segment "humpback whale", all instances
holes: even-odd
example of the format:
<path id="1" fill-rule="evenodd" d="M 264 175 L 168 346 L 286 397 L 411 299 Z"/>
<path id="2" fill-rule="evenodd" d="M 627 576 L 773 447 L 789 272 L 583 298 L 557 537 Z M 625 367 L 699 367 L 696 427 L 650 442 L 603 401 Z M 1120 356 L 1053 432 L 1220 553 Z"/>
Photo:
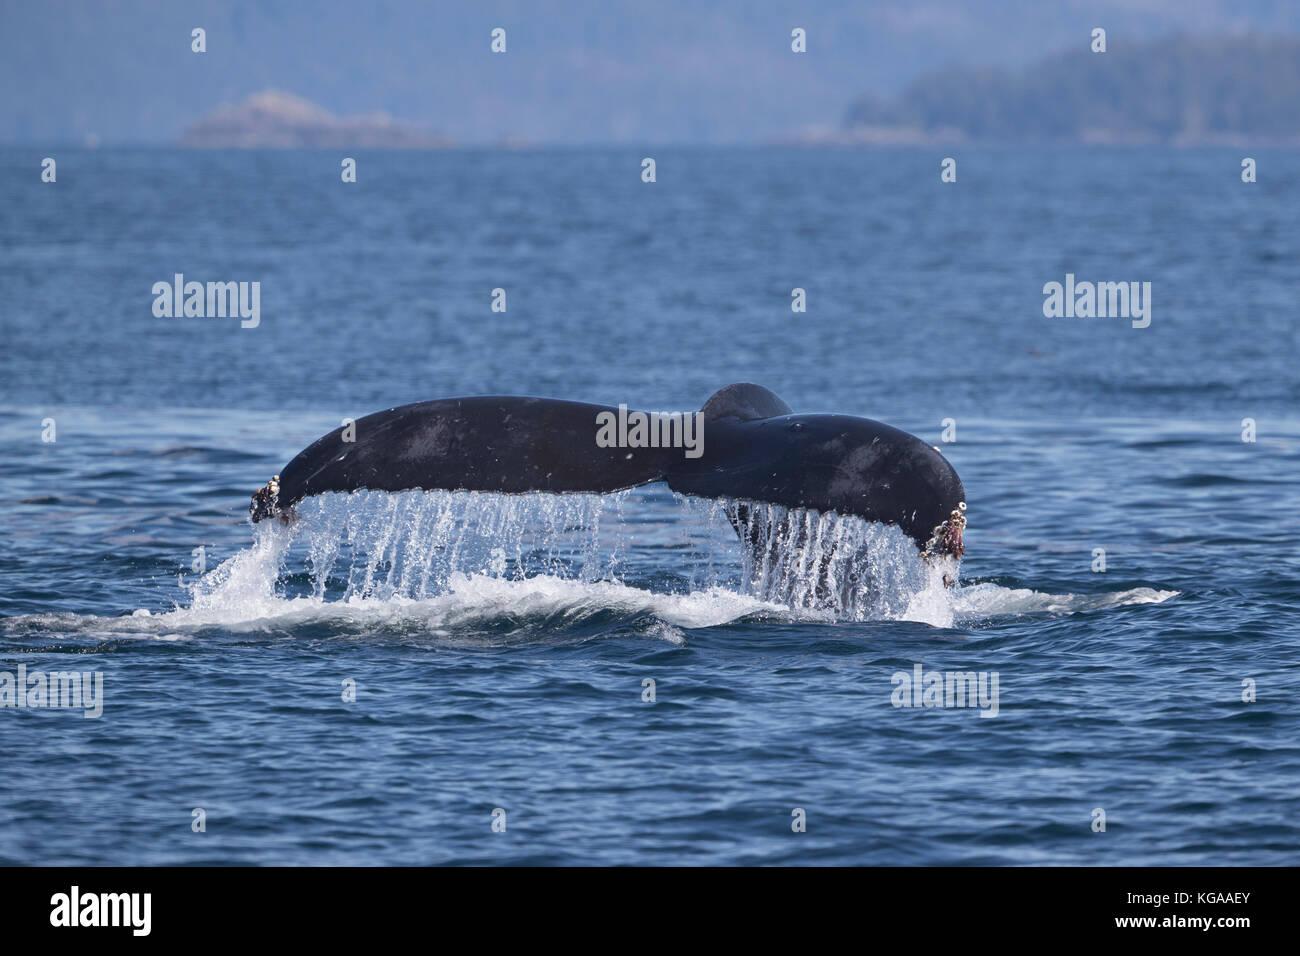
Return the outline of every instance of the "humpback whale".
<path id="1" fill-rule="evenodd" d="M 691 455 L 672 442 L 627 441 L 610 442 L 609 422 L 631 419 L 625 408 L 529 397 L 480 397 L 444 399 L 406 405 L 371 414 L 325 435 L 300 452 L 270 482 L 251 496 L 250 513 L 254 523 L 272 517 L 291 521 L 296 502 L 324 492 L 432 490 L 499 492 L 607 493 L 660 481 L 679 494 L 726 500 L 732 525 L 745 538 L 747 502 L 850 515 L 899 527 L 926 556 L 962 556 L 966 513 L 965 491 L 954 469 L 937 450 L 915 436 L 877 421 L 839 414 L 797 414 L 773 392 L 752 383 L 737 383 L 717 391 L 694 416 L 700 442 Z M 658 412 L 660 423 L 675 416 Z"/>

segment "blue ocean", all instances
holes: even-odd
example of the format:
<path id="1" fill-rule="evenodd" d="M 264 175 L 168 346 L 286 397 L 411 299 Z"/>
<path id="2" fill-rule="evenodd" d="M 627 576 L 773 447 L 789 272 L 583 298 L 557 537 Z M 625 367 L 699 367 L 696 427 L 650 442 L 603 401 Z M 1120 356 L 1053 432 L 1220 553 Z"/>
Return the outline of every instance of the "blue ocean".
<path id="1" fill-rule="evenodd" d="M 335 151 L 0 150 L 0 864 L 1086 864 L 1295 864 L 1300 846 L 1300 487 L 1299 152 L 1257 150 L 1258 182 L 1241 181 L 1241 152 L 1224 149 L 649 148 L 357 152 L 357 182 L 343 183 Z M 457 395 L 531 395 L 689 412 L 730 382 L 759 382 L 800 412 L 839 412 L 885 421 L 940 447 L 967 489 L 966 553 L 952 588 L 937 582 L 893 529 L 829 515 L 826 531 L 870 544 L 876 590 L 850 609 L 831 613 L 754 574 L 719 502 L 678 497 L 659 484 L 607 495 L 366 492 L 310 498 L 294 525 L 249 522 L 248 498 L 307 444 L 345 421 L 395 405 Z M 1125 317 L 1045 316 L 1045 284 L 1150 282 L 1147 326 Z M 155 315 L 155 283 L 259 282 L 259 319 Z M 18 671 L 98 675 L 96 708 L 18 704 Z M 979 698 L 927 704 L 920 685 L 955 673 L 981 675 Z M 57 181 L 41 182 L 43 157 L 57 160 Z M 940 181 L 944 157 L 956 158 L 956 182 Z"/>

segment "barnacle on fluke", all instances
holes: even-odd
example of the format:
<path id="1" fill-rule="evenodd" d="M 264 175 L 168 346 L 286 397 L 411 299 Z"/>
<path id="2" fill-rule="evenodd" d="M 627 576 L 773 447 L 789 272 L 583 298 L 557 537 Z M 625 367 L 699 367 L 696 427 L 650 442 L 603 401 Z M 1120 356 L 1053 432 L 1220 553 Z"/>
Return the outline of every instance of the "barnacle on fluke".
<path id="1" fill-rule="evenodd" d="M 967 523 L 965 502 L 961 501 L 945 521 L 934 527 L 930 537 L 923 549 L 923 555 L 928 560 L 935 556 L 950 555 L 959 559 L 964 553 L 963 533 Z"/>
<path id="2" fill-rule="evenodd" d="M 256 522 L 275 515 L 279 512 L 279 475 L 275 475 L 267 484 L 253 494 L 249 509 L 252 520 Z"/>

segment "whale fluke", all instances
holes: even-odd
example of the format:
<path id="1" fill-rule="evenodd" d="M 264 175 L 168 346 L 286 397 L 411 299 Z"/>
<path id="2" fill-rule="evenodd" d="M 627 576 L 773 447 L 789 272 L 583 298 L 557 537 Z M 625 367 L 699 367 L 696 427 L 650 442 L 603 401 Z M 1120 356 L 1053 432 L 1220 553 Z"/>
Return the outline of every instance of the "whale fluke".
<path id="1" fill-rule="evenodd" d="M 899 526 L 926 553 L 962 556 L 966 506 L 963 485 L 948 461 L 925 441 L 879 422 L 845 415 L 797 415 L 774 393 L 753 383 L 737 383 L 715 392 L 698 413 L 643 413 L 616 407 L 549 399 L 506 396 L 443 399 L 392 408 L 360 418 L 347 430 L 338 427 L 297 454 L 274 479 L 253 495 L 249 511 L 254 522 L 277 516 L 288 521 L 296 502 L 316 494 L 367 489 L 389 491 L 442 489 L 510 493 L 543 492 L 609 493 L 661 480 L 680 494 L 838 513 Z"/>

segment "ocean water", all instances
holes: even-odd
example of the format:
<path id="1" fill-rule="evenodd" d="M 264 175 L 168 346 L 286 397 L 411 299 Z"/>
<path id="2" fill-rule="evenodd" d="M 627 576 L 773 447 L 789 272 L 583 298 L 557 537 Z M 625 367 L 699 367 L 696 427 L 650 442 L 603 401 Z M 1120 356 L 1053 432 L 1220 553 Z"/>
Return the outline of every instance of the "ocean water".
<path id="1" fill-rule="evenodd" d="M 358 153 L 358 182 L 341 184 L 336 153 L 0 150 L 0 671 L 102 673 L 102 711 L 0 707 L 0 863 L 116 864 L 1295 864 L 1300 843 L 1299 383 L 1296 290 L 1300 288 L 1300 152 L 1257 152 L 1259 182 L 1240 182 L 1240 153 L 1226 150 L 639 149 Z M 817 515 L 818 541 L 850 537 L 867 548 L 876 590 L 833 612 L 809 607 L 798 566 L 756 574 L 716 502 L 687 501 L 655 486 L 604 496 L 369 493 L 313 499 L 293 528 L 250 525 L 247 497 L 309 442 L 348 418 L 402 403 L 455 395 L 527 394 L 689 411 L 735 380 L 767 385 L 799 412 L 834 411 L 878 418 L 930 440 L 955 464 L 968 492 L 967 554 L 949 590 L 892 529 Z M 178 273 L 199 281 L 260 281 L 260 320 L 154 317 L 152 286 Z M 1151 282 L 1150 327 L 1121 318 L 1045 318 L 1043 285 L 1080 280 Z M 896 674 L 996 673 L 996 706 L 895 707 Z M 958 182 L 939 182 L 942 156 L 958 158 Z M 657 183 L 640 181 L 642 156 L 656 157 Z M 39 181 L 45 155 L 57 159 L 57 183 Z M 807 313 L 791 312 L 791 289 L 806 290 Z M 507 311 L 492 312 L 492 289 L 506 289 Z"/>

